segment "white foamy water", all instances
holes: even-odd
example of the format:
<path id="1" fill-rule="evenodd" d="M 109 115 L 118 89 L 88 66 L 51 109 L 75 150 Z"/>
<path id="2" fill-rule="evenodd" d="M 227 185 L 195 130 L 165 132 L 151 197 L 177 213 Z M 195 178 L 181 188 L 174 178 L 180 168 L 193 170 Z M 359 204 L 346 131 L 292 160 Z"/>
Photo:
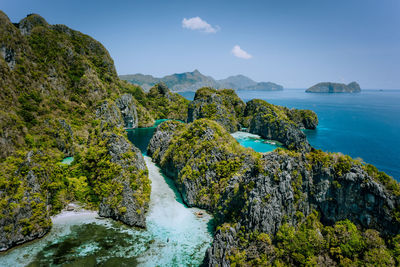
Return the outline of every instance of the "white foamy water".
<path id="1" fill-rule="evenodd" d="M 143 266 L 154 266 L 158 265 L 165 266 L 176 266 L 199 265 L 204 257 L 206 249 L 208 248 L 212 240 L 212 236 L 209 231 L 208 226 L 212 216 L 205 213 L 202 218 L 198 218 L 195 214 L 199 209 L 185 207 L 180 196 L 176 190 L 165 181 L 172 183 L 172 181 L 163 177 L 158 167 L 152 162 L 150 157 L 145 156 L 145 160 L 147 165 L 152 182 L 152 189 L 150 205 L 150 209 L 147 218 L 147 225 L 148 231 L 152 233 L 155 243 L 138 260 Z"/>
<path id="2" fill-rule="evenodd" d="M 234 137 L 236 140 L 243 139 L 261 139 L 261 137 L 259 135 L 253 134 L 246 132 L 239 131 L 235 132 L 231 134 L 233 138 Z"/>

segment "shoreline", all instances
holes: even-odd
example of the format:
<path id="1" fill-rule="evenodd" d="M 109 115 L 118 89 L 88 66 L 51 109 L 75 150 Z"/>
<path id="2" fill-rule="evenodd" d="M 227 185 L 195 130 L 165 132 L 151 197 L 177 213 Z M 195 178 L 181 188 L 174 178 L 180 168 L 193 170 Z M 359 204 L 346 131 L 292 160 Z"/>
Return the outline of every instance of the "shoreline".
<path id="1" fill-rule="evenodd" d="M 81 209 L 72 211 L 68 211 L 64 209 L 59 213 L 55 215 L 50 216 L 52 224 L 51 228 L 48 232 L 41 236 L 25 242 L 20 243 L 6 250 L 0 251 L 0 258 L 12 252 L 17 249 L 21 248 L 24 246 L 28 246 L 43 240 L 54 232 L 59 226 L 63 226 L 69 222 L 73 225 L 82 223 L 82 221 L 77 220 L 75 224 L 73 219 L 81 218 L 85 217 L 85 219 L 91 219 L 98 220 L 98 212 L 93 210 Z M 106 219 L 108 218 L 103 218 Z"/>

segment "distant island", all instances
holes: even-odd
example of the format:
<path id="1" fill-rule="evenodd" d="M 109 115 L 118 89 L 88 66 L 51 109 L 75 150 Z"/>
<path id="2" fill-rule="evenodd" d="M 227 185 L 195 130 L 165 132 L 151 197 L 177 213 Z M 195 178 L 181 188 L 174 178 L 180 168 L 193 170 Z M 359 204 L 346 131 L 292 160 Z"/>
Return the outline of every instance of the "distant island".
<path id="1" fill-rule="evenodd" d="M 306 92 L 313 93 L 354 93 L 359 92 L 362 90 L 357 82 L 352 82 L 347 85 L 343 83 L 322 82 L 321 82 L 307 89 Z"/>
<path id="2" fill-rule="evenodd" d="M 194 72 L 188 72 L 176 74 L 168 75 L 161 78 L 154 77 L 151 75 L 138 74 L 126 75 L 119 75 L 120 79 L 125 80 L 133 84 L 139 85 L 146 91 L 156 84 L 162 82 L 174 91 L 195 91 L 202 87 L 211 87 L 219 89 L 226 88 L 238 90 L 253 90 L 276 91 L 283 90 L 283 86 L 270 82 L 257 82 L 243 75 L 239 75 L 231 76 L 225 79 L 216 80 L 210 76 L 205 76 L 197 70 L 192 71 Z"/>

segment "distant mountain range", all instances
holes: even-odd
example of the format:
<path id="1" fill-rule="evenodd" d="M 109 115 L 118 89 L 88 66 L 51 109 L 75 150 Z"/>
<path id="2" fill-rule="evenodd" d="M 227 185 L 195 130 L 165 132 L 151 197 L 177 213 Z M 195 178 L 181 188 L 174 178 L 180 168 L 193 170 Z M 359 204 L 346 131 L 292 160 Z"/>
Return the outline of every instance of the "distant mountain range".
<path id="1" fill-rule="evenodd" d="M 120 78 L 134 84 L 140 85 L 143 89 L 147 91 L 154 85 L 160 82 L 165 83 L 172 91 L 195 91 L 202 87 L 212 87 L 217 89 L 224 88 L 229 88 L 237 90 L 257 90 L 274 91 L 283 90 L 283 86 L 270 82 L 256 82 L 246 76 L 242 75 L 231 76 L 225 79 L 220 80 L 216 80 L 210 76 L 206 76 L 202 74 L 197 70 L 192 71 L 194 72 L 188 72 L 170 75 L 160 78 L 154 77 L 151 75 L 138 74 L 126 75 L 119 75 Z"/>

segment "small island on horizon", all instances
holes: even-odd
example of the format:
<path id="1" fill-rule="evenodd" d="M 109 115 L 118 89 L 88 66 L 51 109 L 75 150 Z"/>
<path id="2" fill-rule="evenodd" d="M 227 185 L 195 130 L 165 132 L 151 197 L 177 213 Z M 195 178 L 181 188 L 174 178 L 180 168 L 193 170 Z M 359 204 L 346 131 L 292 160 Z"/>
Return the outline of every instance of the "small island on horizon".
<path id="1" fill-rule="evenodd" d="M 356 82 L 352 82 L 348 84 L 340 83 L 325 82 L 321 82 L 307 89 L 305 92 L 310 93 L 356 93 L 361 91 L 361 89 L 358 83 Z"/>

